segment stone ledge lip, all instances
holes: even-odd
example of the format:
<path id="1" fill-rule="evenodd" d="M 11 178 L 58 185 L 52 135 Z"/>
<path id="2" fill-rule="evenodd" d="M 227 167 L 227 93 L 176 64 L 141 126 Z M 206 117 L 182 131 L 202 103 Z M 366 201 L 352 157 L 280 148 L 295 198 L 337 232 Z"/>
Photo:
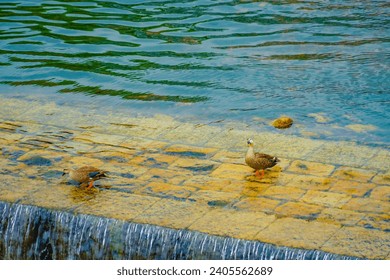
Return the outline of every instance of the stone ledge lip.
<path id="1" fill-rule="evenodd" d="M 159 226 L 130 222 L 93 215 L 77 214 L 16 203 L 12 204 L 0 201 L 0 207 L 3 217 L 0 221 L 0 225 L 9 236 L 0 235 L 1 239 L 0 245 L 6 249 L 0 251 L 0 259 L 88 259 L 92 260 L 107 259 L 153 259 L 192 260 L 200 259 L 227 260 L 317 260 L 357 260 L 358 258 L 328 253 L 320 250 L 312 250 L 291 248 L 229 237 L 212 235 L 185 229 L 173 229 Z M 46 227 L 34 233 L 26 229 L 40 224 Z M 14 244 L 15 240 L 11 236 L 18 236 L 26 239 Z M 8 222 L 11 216 L 16 219 L 12 227 Z M 56 247 L 59 243 L 62 247 Z"/>

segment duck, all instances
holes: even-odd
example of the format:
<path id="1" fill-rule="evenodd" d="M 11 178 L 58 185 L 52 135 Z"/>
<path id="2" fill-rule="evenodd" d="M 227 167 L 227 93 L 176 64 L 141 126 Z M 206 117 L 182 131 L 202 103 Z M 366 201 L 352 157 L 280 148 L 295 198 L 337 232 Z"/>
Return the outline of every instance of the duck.
<path id="1" fill-rule="evenodd" d="M 270 168 L 276 165 L 280 161 L 277 157 L 262 153 L 254 152 L 254 143 L 252 139 L 248 137 L 247 141 L 248 149 L 245 157 L 245 161 L 247 165 L 256 170 L 255 175 L 260 179 L 264 177 L 264 170 L 268 168 Z M 261 176 L 259 173 L 260 169 L 262 171 Z"/>
<path id="2" fill-rule="evenodd" d="M 80 184 L 80 186 L 87 184 L 88 184 L 87 188 L 86 189 L 88 190 L 94 186 L 94 182 L 102 178 L 107 177 L 108 172 L 94 167 L 92 166 L 84 166 L 77 169 L 64 169 L 62 176 L 66 175 L 64 174 L 69 174 L 69 177 Z"/>

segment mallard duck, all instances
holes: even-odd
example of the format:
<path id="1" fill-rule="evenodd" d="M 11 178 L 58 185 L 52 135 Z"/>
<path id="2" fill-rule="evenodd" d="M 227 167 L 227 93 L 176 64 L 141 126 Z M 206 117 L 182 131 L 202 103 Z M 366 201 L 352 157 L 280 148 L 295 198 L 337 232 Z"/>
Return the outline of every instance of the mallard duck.
<path id="1" fill-rule="evenodd" d="M 69 174 L 69 176 L 72 180 L 76 181 L 81 185 L 89 184 L 88 185 L 87 190 L 93 187 L 94 186 L 94 182 L 102 178 L 107 177 L 106 172 L 107 174 L 107 172 L 91 166 L 83 166 L 83 167 L 73 170 L 75 169 L 64 169 L 62 176 L 66 175 L 64 174 Z"/>
<path id="2" fill-rule="evenodd" d="M 248 166 L 252 167 L 256 171 L 255 175 L 261 179 L 264 175 L 264 170 L 268 168 L 270 168 L 276 165 L 280 160 L 276 157 L 261 153 L 255 153 L 253 148 L 254 144 L 252 139 L 248 138 L 247 141 L 248 149 L 245 157 L 245 161 Z M 259 170 L 263 171 L 261 176 L 260 177 Z"/>

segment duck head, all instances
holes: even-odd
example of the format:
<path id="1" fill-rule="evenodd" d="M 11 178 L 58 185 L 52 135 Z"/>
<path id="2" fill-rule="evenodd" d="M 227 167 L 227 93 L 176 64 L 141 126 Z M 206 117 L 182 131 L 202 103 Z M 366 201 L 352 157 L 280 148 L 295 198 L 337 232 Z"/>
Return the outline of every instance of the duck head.
<path id="1" fill-rule="evenodd" d="M 254 145 L 254 143 L 252 139 L 250 138 L 248 138 L 247 141 L 247 145 L 250 147 Z"/>
<path id="2" fill-rule="evenodd" d="M 68 169 L 64 169 L 62 175 L 63 176 L 64 176 L 70 172 L 70 170 Z"/>

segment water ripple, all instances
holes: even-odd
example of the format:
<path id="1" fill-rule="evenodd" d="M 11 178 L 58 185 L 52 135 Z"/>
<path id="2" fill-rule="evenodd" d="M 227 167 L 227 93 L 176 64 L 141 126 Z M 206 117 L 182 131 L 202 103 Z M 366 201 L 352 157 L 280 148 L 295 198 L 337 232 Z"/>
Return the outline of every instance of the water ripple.
<path id="1" fill-rule="evenodd" d="M 351 118 L 360 123 L 376 126 L 378 129 L 367 134 L 353 136 L 366 141 L 387 142 L 390 117 L 388 107 L 390 81 L 388 77 L 390 56 L 388 31 L 390 8 L 388 1 L 294 1 L 290 0 L 276 1 L 225 0 L 221 1 L 197 0 L 183 2 L 174 0 L 142 1 L 109 0 L 105 1 L 52 1 L 8 0 L 0 2 L 0 94 L 10 94 L 10 87 L 19 92 L 32 92 L 45 88 L 49 98 L 55 100 L 59 93 L 73 93 L 99 96 L 104 95 L 122 97 L 122 103 L 136 111 L 140 101 L 155 101 L 148 107 L 148 111 L 184 115 L 201 110 L 206 113 L 197 117 L 211 120 L 223 118 L 248 123 L 258 117 L 271 119 L 283 114 L 290 115 L 309 127 L 316 125 L 308 115 L 318 113 L 327 115 L 338 128 L 351 124 Z M 192 103 L 191 107 L 175 106 L 175 103 Z M 332 128 L 322 126 L 319 130 Z"/>

